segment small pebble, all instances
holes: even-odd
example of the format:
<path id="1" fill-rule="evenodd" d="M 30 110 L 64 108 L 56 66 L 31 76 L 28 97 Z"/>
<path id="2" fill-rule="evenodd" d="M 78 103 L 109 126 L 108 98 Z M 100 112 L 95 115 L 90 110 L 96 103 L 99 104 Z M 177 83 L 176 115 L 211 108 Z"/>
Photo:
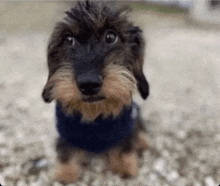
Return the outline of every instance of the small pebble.
<path id="1" fill-rule="evenodd" d="M 32 162 L 27 162 L 29 163 L 25 163 L 22 167 L 22 173 L 26 175 L 28 175 L 30 171 L 30 169 L 31 169 L 33 165 Z"/>
<path id="2" fill-rule="evenodd" d="M 0 175 L 0 184 L 1 182 L 2 186 L 6 186 L 5 181 L 5 179 L 3 175 Z"/>
<path id="3" fill-rule="evenodd" d="M 46 170 L 48 168 L 48 164 L 46 159 L 41 159 L 39 158 L 38 160 L 38 158 L 34 160 L 30 160 L 23 165 L 22 170 L 23 174 L 37 175 L 41 172 L 39 171 Z"/>
<path id="4" fill-rule="evenodd" d="M 17 108 L 22 110 L 23 111 L 27 111 L 29 109 L 30 105 L 28 100 L 26 99 L 28 98 L 20 98 L 16 100 L 15 103 L 15 104 Z"/>
<path id="5" fill-rule="evenodd" d="M 44 169 L 48 168 L 48 163 L 47 159 L 41 159 L 36 163 L 36 167 L 40 169 Z"/>
<path id="6" fill-rule="evenodd" d="M 54 185 L 52 186 L 63 186 L 63 184 L 58 183 L 60 182 L 56 182 L 52 184 Z"/>
<path id="7" fill-rule="evenodd" d="M 159 158 L 154 165 L 154 169 L 163 175 L 165 171 L 164 168 L 165 170 L 166 163 L 164 159 L 163 158 Z"/>
<path id="8" fill-rule="evenodd" d="M 186 138 L 187 134 L 185 131 L 181 130 L 179 131 L 177 131 L 176 135 L 178 139 L 181 139 L 182 140 Z"/>
<path id="9" fill-rule="evenodd" d="M 17 182 L 17 186 L 28 186 L 25 182 L 24 180 L 20 180 Z M 4 186 L 3 183 L 2 186 Z"/>
<path id="10" fill-rule="evenodd" d="M 218 185 L 218 183 L 217 185 L 212 177 L 206 177 L 205 180 L 205 186 L 214 186 Z"/>
<path id="11" fill-rule="evenodd" d="M 202 184 L 198 182 L 196 182 L 195 181 L 194 186 L 202 186 Z"/>
<path id="12" fill-rule="evenodd" d="M 49 180 L 46 174 L 44 173 L 46 172 L 41 172 L 37 180 L 35 180 L 37 181 L 33 183 L 37 185 L 35 186 L 44 186 L 48 185 L 49 181 Z"/>
<path id="13" fill-rule="evenodd" d="M 17 166 L 18 167 L 7 167 L 4 171 L 5 178 L 9 180 L 18 180 L 20 176 L 20 170 L 18 169 L 21 169 Z"/>
<path id="14" fill-rule="evenodd" d="M 141 175 L 145 175 L 146 174 L 150 171 L 148 167 L 145 166 L 143 167 L 139 170 L 139 174 Z"/>
<path id="15" fill-rule="evenodd" d="M 29 175 L 28 178 L 28 182 L 31 183 L 35 183 L 37 179 L 37 176 L 33 175 Z"/>
<path id="16" fill-rule="evenodd" d="M 171 182 L 172 182 L 176 181 L 179 177 L 179 176 L 178 172 L 174 171 L 170 172 L 167 176 L 167 179 Z"/>

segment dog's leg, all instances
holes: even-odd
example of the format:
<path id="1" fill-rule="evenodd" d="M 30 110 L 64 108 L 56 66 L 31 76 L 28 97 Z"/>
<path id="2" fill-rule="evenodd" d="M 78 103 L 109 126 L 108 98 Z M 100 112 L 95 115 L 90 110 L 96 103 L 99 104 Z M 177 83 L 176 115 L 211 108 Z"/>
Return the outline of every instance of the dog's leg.
<path id="1" fill-rule="evenodd" d="M 147 149 L 148 149 L 147 136 L 145 132 L 141 130 L 139 132 L 138 130 L 137 136 L 136 147 L 137 151 L 140 151 L 141 152 Z"/>
<path id="2" fill-rule="evenodd" d="M 135 150 L 133 150 L 129 152 L 121 152 L 121 150 L 117 149 L 111 149 L 109 152 L 109 159 L 110 167 L 113 173 L 117 173 L 121 175 L 123 178 L 134 177 L 132 176 L 137 176 L 138 172 L 137 161 L 137 156 Z"/>
<path id="3" fill-rule="evenodd" d="M 135 142 L 136 140 L 135 147 L 139 153 L 140 152 L 141 152 L 147 149 L 148 149 L 148 144 L 147 140 L 148 142 L 147 138 L 146 129 L 145 123 L 144 123 L 139 110 L 138 114 L 139 114 L 137 118 L 136 125 L 137 126 L 136 131 L 136 137 Z"/>
<path id="4" fill-rule="evenodd" d="M 109 158 L 110 167 L 113 173 L 122 173 L 123 171 L 122 172 L 123 166 L 121 156 L 121 150 L 119 149 L 111 149 L 108 154 Z"/>
<path id="5" fill-rule="evenodd" d="M 78 150 L 73 150 L 73 148 L 63 140 L 62 139 L 58 139 L 56 147 L 58 163 L 57 161 L 57 171 L 55 176 L 57 180 L 61 182 L 66 184 L 74 182 L 78 180 L 80 173 L 80 163 L 79 158 L 81 158 L 83 154 L 83 152 Z"/>
<path id="6" fill-rule="evenodd" d="M 72 162 L 64 163 L 59 162 L 57 166 L 56 179 L 58 181 L 65 184 L 71 183 L 77 181 L 79 177 L 79 169 L 80 169 L 78 164 L 76 162 Z"/>
<path id="7" fill-rule="evenodd" d="M 129 152 L 123 152 L 121 156 L 123 166 L 123 170 L 122 174 L 123 178 L 125 178 L 137 176 L 138 172 L 137 158 L 137 154 L 135 150 L 133 150 Z"/>
<path id="8" fill-rule="evenodd" d="M 123 178 L 128 178 L 132 177 L 137 176 L 138 172 L 137 156 L 137 152 L 135 146 L 136 146 L 135 141 L 135 140 L 137 137 L 137 133 L 135 132 L 134 131 L 133 135 L 129 136 L 126 137 L 122 143 L 121 160 L 123 168 L 121 173 Z"/>
<path id="9" fill-rule="evenodd" d="M 110 167 L 113 173 L 119 173 L 123 178 L 127 178 L 137 176 L 138 172 L 137 157 L 137 152 L 135 148 L 134 147 L 134 138 L 136 138 L 136 137 L 135 133 L 134 135 L 126 137 L 122 142 L 120 146 L 109 151 L 109 155 Z"/>

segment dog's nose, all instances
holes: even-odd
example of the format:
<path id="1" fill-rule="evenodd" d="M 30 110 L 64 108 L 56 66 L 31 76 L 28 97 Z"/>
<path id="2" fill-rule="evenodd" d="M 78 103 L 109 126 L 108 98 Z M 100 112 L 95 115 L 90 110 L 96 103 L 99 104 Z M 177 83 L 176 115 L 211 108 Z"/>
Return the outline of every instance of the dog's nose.
<path id="1" fill-rule="evenodd" d="M 80 91 L 85 95 L 92 95 L 96 94 L 100 91 L 102 83 L 102 78 L 99 76 L 94 75 L 90 74 L 88 75 L 81 75 L 77 77 L 77 84 Z"/>

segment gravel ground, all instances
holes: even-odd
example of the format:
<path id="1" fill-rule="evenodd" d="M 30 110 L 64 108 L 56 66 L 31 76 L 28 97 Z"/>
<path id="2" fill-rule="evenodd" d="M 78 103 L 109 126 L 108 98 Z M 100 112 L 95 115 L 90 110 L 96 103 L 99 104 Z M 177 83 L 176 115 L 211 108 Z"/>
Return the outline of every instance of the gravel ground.
<path id="1" fill-rule="evenodd" d="M 136 95 L 137 100 L 142 106 L 143 116 L 147 125 L 150 149 L 145 152 L 140 162 L 139 177 L 129 180 L 123 180 L 106 169 L 105 161 L 97 157 L 93 160 L 80 181 L 68 186 L 84 186 L 88 185 L 95 186 L 120 186 L 216 186 L 220 184 L 220 127 L 219 123 L 220 117 L 220 93 L 220 32 L 217 30 L 197 28 L 187 23 L 186 16 L 182 14 L 168 15 L 147 11 L 135 11 L 132 17 L 142 28 L 147 39 L 145 71 L 151 86 L 151 95 L 145 103 Z M 47 78 L 46 59 L 46 47 L 49 36 L 54 23 L 69 5 L 65 3 L 41 2 L 14 2 L 8 3 L 0 1 L 0 10 L 1 14 L 0 23 L 0 116 L 0 183 L 4 186 L 62 186 L 53 180 L 53 174 L 55 162 L 54 143 L 57 134 L 54 125 L 54 103 L 47 105 L 41 100 L 41 92 Z"/>

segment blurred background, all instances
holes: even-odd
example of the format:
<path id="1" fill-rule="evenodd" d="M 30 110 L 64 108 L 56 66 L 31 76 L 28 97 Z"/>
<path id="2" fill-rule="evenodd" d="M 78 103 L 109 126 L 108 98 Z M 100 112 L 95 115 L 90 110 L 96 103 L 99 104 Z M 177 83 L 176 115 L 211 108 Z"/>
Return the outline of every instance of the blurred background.
<path id="1" fill-rule="evenodd" d="M 133 8 L 130 18 L 134 23 L 142 28 L 147 43 L 144 72 L 150 84 L 150 98 L 146 101 L 142 101 L 139 96 L 134 97 L 142 106 L 142 113 L 148 132 L 149 148 L 140 160 L 138 177 L 130 180 L 122 180 L 117 175 L 113 175 L 107 168 L 106 162 L 98 157 L 94 158 L 80 181 L 69 186 L 99 185 L 104 186 L 110 185 L 115 186 L 129 185 L 134 186 L 216 186 L 220 184 L 220 114 L 220 34 L 219 30 L 220 24 L 220 2 L 203 0 L 197 1 L 170 1 L 119 1 L 118 6 L 127 5 Z M 53 180 L 54 167 L 55 163 L 54 142 L 57 135 L 54 122 L 54 103 L 47 105 L 41 100 L 41 93 L 47 79 L 46 48 L 49 37 L 56 22 L 62 19 L 64 12 L 70 8 L 75 2 L 47 1 L 9 1 L 0 1 L 0 8 L 0 152 L 0 183 L 4 186 L 61 186 L 63 185 Z"/>

